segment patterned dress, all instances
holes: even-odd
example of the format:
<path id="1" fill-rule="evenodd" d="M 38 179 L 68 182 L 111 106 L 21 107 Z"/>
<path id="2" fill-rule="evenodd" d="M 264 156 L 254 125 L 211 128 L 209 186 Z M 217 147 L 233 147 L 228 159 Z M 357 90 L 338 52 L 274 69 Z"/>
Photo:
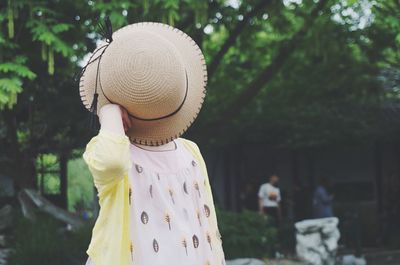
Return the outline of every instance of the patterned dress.
<path id="1" fill-rule="evenodd" d="M 129 196 L 131 221 L 132 265 L 225 265 L 225 260 L 219 260 L 212 248 L 222 248 L 221 242 L 214 235 L 218 232 L 209 225 L 210 209 L 210 204 L 207 200 L 204 177 L 199 166 L 191 154 L 179 140 L 174 140 L 176 146 L 175 150 L 167 151 L 149 151 L 135 145 L 130 144 L 133 167 L 129 173 L 130 189 Z M 95 265 L 89 257 L 85 265 Z"/>

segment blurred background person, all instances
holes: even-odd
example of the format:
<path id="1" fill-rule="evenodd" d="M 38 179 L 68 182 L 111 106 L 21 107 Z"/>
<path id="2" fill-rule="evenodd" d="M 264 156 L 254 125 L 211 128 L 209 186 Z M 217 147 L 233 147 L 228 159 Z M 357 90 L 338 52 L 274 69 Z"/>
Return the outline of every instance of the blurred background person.
<path id="1" fill-rule="evenodd" d="M 259 210 L 260 214 L 264 214 L 272 218 L 275 225 L 279 225 L 281 218 L 281 208 L 280 210 L 281 195 L 280 190 L 278 186 L 279 178 L 277 175 L 274 174 L 269 177 L 269 181 L 261 185 L 258 192 L 259 204 Z"/>
<path id="2" fill-rule="evenodd" d="M 241 209 L 243 210 L 247 210 L 256 211 L 258 210 L 257 201 L 258 203 L 258 198 L 256 190 L 256 186 L 253 182 L 249 182 L 244 185 L 243 189 L 240 194 L 241 204 Z"/>
<path id="3" fill-rule="evenodd" d="M 333 217 L 334 216 L 332 207 L 334 195 L 331 193 L 331 187 L 332 187 L 331 183 L 329 179 L 325 177 L 321 177 L 323 178 L 320 178 L 319 183 L 314 192 L 313 197 L 313 216 L 316 220 L 318 218 L 322 218 Z"/>

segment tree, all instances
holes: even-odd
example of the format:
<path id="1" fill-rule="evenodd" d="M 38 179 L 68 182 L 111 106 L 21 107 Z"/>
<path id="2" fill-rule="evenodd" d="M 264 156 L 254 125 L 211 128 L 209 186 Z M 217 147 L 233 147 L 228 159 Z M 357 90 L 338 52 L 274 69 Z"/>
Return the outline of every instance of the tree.
<path id="1" fill-rule="evenodd" d="M 1 168 L 16 178 L 20 187 L 35 186 L 35 161 L 38 153 L 56 153 L 64 161 L 75 154 L 74 149 L 83 147 L 94 133 L 86 128 L 86 111 L 80 101 L 77 84 L 73 83 L 72 78 L 84 56 L 95 48 L 99 36 L 96 26 L 97 19 L 109 14 L 114 30 L 127 24 L 144 21 L 158 21 L 178 27 L 193 37 L 205 53 L 210 76 L 206 101 L 198 119 L 187 133 L 199 142 L 227 144 L 242 141 L 266 142 L 276 146 L 313 146 L 359 139 L 371 139 L 380 134 L 378 122 L 381 104 L 390 98 L 396 103 L 398 89 L 385 90 L 379 78 L 393 79 L 393 75 L 386 75 L 388 69 L 397 69 L 399 64 L 398 4 L 395 0 L 370 2 L 366 0 L 362 1 L 323 0 L 317 1 L 266 1 L 254 0 L 242 1 L 236 7 L 232 1 L 159 0 L 136 2 L 125 0 L 101 1 L 46 1 L 8 0 L 0 10 L 0 22 L 2 26 L 0 33 L 0 124 Z M 361 28 L 357 19 L 343 15 L 349 7 L 356 15 L 371 9 L 375 18 Z M 398 131 L 397 127 L 392 130 L 393 134 Z"/>

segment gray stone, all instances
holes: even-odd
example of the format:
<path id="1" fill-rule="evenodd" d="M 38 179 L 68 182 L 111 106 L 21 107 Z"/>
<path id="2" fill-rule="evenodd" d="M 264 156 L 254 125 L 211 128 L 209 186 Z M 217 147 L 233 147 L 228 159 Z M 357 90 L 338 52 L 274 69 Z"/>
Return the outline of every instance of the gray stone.
<path id="1" fill-rule="evenodd" d="M 336 252 L 338 247 L 338 241 L 340 237 L 340 233 L 337 227 L 339 222 L 338 218 L 334 217 L 330 218 L 326 218 L 307 220 L 295 223 L 296 233 L 296 250 L 298 257 L 307 262 L 314 265 L 334 265 L 335 263 Z"/>
<path id="2" fill-rule="evenodd" d="M 11 176 L 7 176 L 0 174 L 0 197 L 10 197 L 14 196 L 15 193 L 13 179 Z"/>
<path id="3" fill-rule="evenodd" d="M 38 209 L 48 214 L 56 219 L 61 221 L 67 224 L 71 225 L 72 229 L 76 229 L 80 227 L 84 224 L 84 220 L 80 217 L 70 212 L 55 205 L 49 201 L 37 192 L 37 191 L 30 189 L 22 189 L 18 194 L 18 198 L 22 208 L 23 215 L 29 219 L 34 220 L 36 219 L 35 209 Z"/>
<path id="4" fill-rule="evenodd" d="M 7 246 L 6 245 L 7 239 L 6 241 L 6 236 L 4 235 L 0 235 L 0 248 L 3 247 Z"/>
<path id="5" fill-rule="evenodd" d="M 366 265 L 367 263 L 364 257 L 357 257 L 353 255 L 346 255 L 342 257 L 341 258 L 341 265 Z"/>
<path id="6" fill-rule="evenodd" d="M 10 205 L 6 205 L 0 209 L 0 230 L 3 230 L 11 226 L 12 222 L 12 206 Z"/>
<path id="7" fill-rule="evenodd" d="M 266 265 L 266 263 L 261 260 L 252 258 L 238 258 L 240 259 L 228 260 L 226 261 L 226 265 Z"/>
<path id="8" fill-rule="evenodd" d="M 5 265 L 7 264 L 7 260 L 10 255 L 13 251 L 12 249 L 0 249 L 0 265 Z"/>

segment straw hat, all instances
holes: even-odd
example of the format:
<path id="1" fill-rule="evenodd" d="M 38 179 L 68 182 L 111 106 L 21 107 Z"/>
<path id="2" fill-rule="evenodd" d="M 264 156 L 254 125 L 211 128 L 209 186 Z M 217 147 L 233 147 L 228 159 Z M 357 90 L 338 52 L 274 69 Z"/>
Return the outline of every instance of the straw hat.
<path id="1" fill-rule="evenodd" d="M 204 57 L 198 45 L 186 34 L 178 29 L 162 23 L 145 22 L 132 24 L 121 28 L 112 34 L 112 40 L 108 45 L 99 47 L 93 53 L 93 61 L 101 55 L 99 61 L 88 64 L 80 79 L 80 93 L 81 99 L 86 108 L 90 109 L 96 85 L 98 94 L 97 111 L 105 104 L 112 103 L 118 104 L 126 108 L 133 122 L 133 126 L 126 133 L 133 142 L 146 145 L 162 145 L 182 135 L 194 121 L 200 110 L 206 93 L 207 73 Z"/>

